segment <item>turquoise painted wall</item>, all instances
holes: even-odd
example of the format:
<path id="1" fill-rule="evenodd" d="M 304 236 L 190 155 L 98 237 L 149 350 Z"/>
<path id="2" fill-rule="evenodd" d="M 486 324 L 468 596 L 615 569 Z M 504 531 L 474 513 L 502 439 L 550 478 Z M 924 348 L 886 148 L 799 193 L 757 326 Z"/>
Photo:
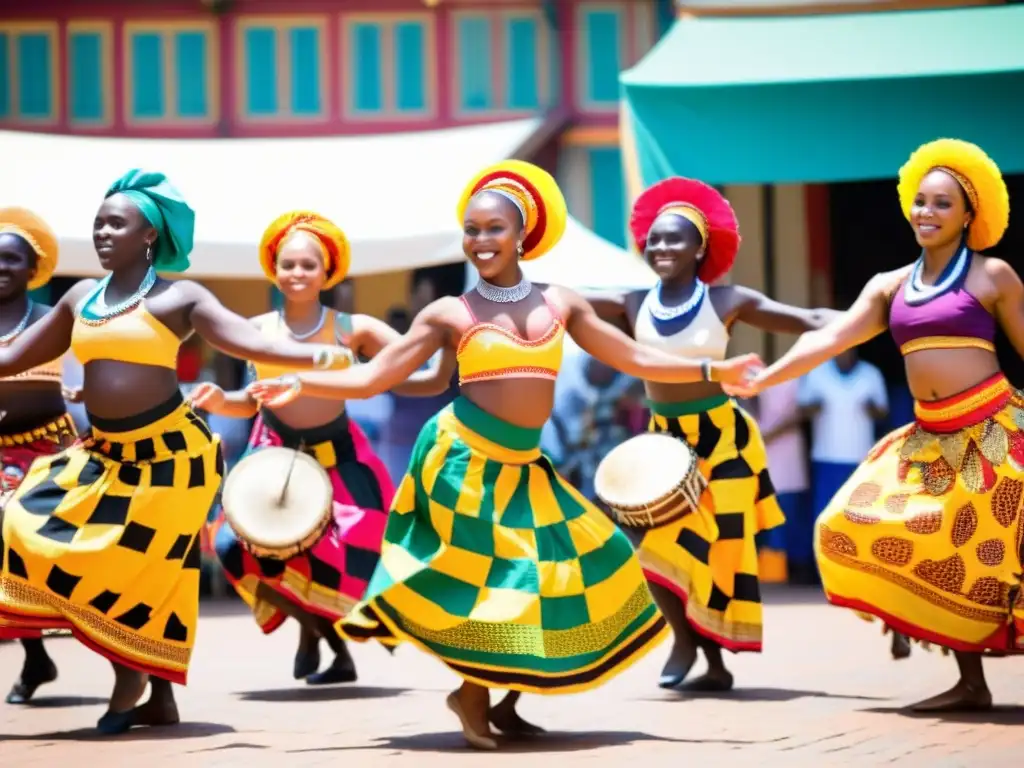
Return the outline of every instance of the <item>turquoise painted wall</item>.
<path id="1" fill-rule="evenodd" d="M 382 35 L 380 25 L 372 23 L 357 23 L 351 28 L 348 64 L 349 68 L 349 80 L 354 90 L 354 108 L 361 113 L 375 113 L 383 110 Z"/>
<path id="2" fill-rule="evenodd" d="M 589 56 L 587 61 L 586 78 L 585 101 L 593 105 L 617 104 L 619 97 L 619 75 L 622 68 L 621 46 L 623 26 L 622 11 L 614 9 L 588 9 L 582 14 L 583 24 L 583 34 Z"/>
<path id="3" fill-rule="evenodd" d="M 456 41 L 459 52 L 459 93 L 461 110 L 466 112 L 485 111 L 494 108 L 493 79 L 493 71 L 490 42 L 491 36 L 491 22 L 487 17 L 465 16 L 458 19 Z"/>
<path id="4" fill-rule="evenodd" d="M 277 90 L 278 76 L 277 57 L 277 31 L 271 28 L 250 28 L 245 30 L 243 44 L 246 69 L 246 112 L 254 116 L 271 116 L 276 114 L 279 108 Z"/>
<path id="5" fill-rule="evenodd" d="M 621 151 L 619 147 L 594 147 L 589 149 L 592 229 L 596 234 L 617 245 L 625 247 L 626 195 Z"/>
<path id="6" fill-rule="evenodd" d="M 100 120 L 104 117 L 103 89 L 104 85 L 102 64 L 103 42 L 100 32 L 87 31 L 69 32 L 68 39 L 68 52 L 67 73 L 69 81 L 69 108 L 71 120 L 77 122 L 92 122 Z"/>
<path id="7" fill-rule="evenodd" d="M 396 81 L 395 91 L 396 107 L 397 112 L 419 112 L 427 109 L 427 86 L 424 72 L 426 60 L 426 36 L 424 25 L 419 22 L 402 22 L 393 26 L 394 44 L 394 69 Z"/>
<path id="8" fill-rule="evenodd" d="M 297 27 L 289 30 L 289 35 L 291 62 L 291 113 L 295 115 L 319 115 L 322 111 L 321 95 L 322 89 L 320 64 L 323 54 L 319 28 Z"/>
<path id="9" fill-rule="evenodd" d="M 209 97 L 207 84 L 208 44 L 206 32 L 177 32 L 174 37 L 177 113 L 180 118 L 204 118 L 210 113 Z"/>

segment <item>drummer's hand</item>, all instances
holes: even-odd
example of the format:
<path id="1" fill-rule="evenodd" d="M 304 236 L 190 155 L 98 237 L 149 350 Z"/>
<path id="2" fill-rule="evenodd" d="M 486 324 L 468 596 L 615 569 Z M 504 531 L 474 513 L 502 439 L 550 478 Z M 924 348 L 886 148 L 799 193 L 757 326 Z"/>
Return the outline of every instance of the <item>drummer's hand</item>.
<path id="1" fill-rule="evenodd" d="M 226 399 L 226 395 L 223 389 L 214 383 L 210 382 L 203 382 L 194 388 L 190 395 L 189 400 L 193 408 L 214 412 L 224 405 Z"/>
<path id="2" fill-rule="evenodd" d="M 249 385 L 247 391 L 251 397 L 260 403 L 269 407 L 279 407 L 295 399 L 299 393 L 298 378 L 293 376 L 256 381 Z"/>
<path id="3" fill-rule="evenodd" d="M 754 383 L 758 374 L 765 368 L 759 354 L 747 354 L 728 359 L 712 365 L 713 379 L 721 384 L 724 392 L 730 396 L 749 397 L 757 393 L 757 389 Z"/>
<path id="4" fill-rule="evenodd" d="M 74 388 L 62 387 L 62 396 L 68 403 L 81 403 L 83 399 L 83 387 Z"/>

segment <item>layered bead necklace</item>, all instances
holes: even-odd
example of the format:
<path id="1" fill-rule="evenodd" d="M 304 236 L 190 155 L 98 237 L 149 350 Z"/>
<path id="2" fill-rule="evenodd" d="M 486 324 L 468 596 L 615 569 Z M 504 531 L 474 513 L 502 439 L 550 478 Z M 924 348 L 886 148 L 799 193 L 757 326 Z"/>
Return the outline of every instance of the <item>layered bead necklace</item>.
<path id="1" fill-rule="evenodd" d="M 105 292 L 112 278 L 112 274 L 108 274 L 98 285 L 83 298 L 78 307 L 79 320 L 85 324 L 97 326 L 105 323 L 114 318 L 129 312 L 142 302 L 155 285 L 157 278 L 155 269 L 151 265 L 137 289 L 127 298 L 113 306 L 108 306 L 105 299 Z"/>
<path id="2" fill-rule="evenodd" d="M 669 307 L 664 305 L 661 299 L 662 286 L 660 282 L 648 295 L 647 307 L 656 331 L 663 336 L 669 336 L 679 332 L 689 325 L 696 315 L 707 293 L 707 285 L 698 278 L 695 278 L 693 291 L 689 299 L 680 305 Z"/>
<path id="3" fill-rule="evenodd" d="M 934 285 L 929 286 L 924 284 L 921 277 L 924 266 L 924 254 L 922 254 L 914 265 L 910 275 L 904 284 L 904 302 L 910 306 L 920 306 L 946 292 L 959 283 L 966 275 L 970 267 L 970 257 L 971 253 L 966 244 L 962 244 L 956 256 L 948 262 Z"/>
<path id="4" fill-rule="evenodd" d="M 0 335 L 0 346 L 6 345 L 12 341 L 24 331 L 28 324 L 34 305 L 32 301 L 28 299 L 27 307 L 23 316 L 16 326 L 6 334 Z"/>

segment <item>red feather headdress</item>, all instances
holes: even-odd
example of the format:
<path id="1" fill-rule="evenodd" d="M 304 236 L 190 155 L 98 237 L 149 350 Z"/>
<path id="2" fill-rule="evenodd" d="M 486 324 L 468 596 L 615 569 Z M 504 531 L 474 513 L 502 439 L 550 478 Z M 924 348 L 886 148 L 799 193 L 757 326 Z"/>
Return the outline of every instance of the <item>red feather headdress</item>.
<path id="1" fill-rule="evenodd" d="M 698 271 L 698 277 L 709 285 L 726 274 L 732 267 L 741 242 L 736 215 L 728 200 L 712 187 L 698 180 L 674 177 L 660 182 L 646 189 L 635 202 L 630 216 L 630 229 L 636 246 L 641 253 L 645 250 L 648 234 L 655 220 L 664 213 L 676 213 L 691 221 L 701 233 L 705 247 L 705 254 Z"/>

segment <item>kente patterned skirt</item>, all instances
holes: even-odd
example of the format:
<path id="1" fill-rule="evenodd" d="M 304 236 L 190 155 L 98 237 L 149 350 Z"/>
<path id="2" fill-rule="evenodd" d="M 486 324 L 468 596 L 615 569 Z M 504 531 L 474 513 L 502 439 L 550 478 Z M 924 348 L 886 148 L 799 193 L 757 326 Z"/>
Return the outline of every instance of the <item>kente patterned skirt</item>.
<path id="1" fill-rule="evenodd" d="M 699 468 L 709 483 L 698 510 L 668 525 L 651 529 L 626 529 L 634 541 L 647 578 L 677 595 L 685 603 L 687 619 L 698 632 L 732 652 L 761 651 L 763 619 L 755 535 L 785 522 L 768 472 L 766 451 L 756 422 L 725 394 L 696 401 L 677 403 L 647 402 L 652 412 L 648 431 L 667 433 L 690 444 L 699 458 Z"/>
<path id="2" fill-rule="evenodd" d="M 328 424 L 311 429 L 297 430 L 286 425 L 270 411 L 264 410 L 256 421 L 246 454 L 270 446 L 300 447 L 318 460 L 328 473 L 334 492 L 333 520 L 325 535 L 308 551 L 285 561 L 256 557 L 246 550 L 227 521 L 220 514 L 211 534 L 217 556 L 229 581 L 252 610 L 255 618 L 264 633 L 272 633 L 288 617 L 274 606 L 256 597 L 257 586 L 262 582 L 301 608 L 334 622 L 343 617 L 363 596 L 379 560 L 381 543 L 387 521 L 387 513 L 394 496 L 394 487 L 381 460 L 375 455 L 361 429 L 344 414 Z"/>
<path id="3" fill-rule="evenodd" d="M 0 520 L 2 520 L 5 503 L 17 489 L 27 474 L 33 461 L 40 456 L 48 456 L 59 452 L 73 442 L 77 436 L 77 431 L 72 418 L 66 413 L 59 417 L 24 432 L 10 433 L 0 432 Z M 23 629 L 17 631 L 11 630 L 5 637 L 34 638 L 39 637 L 43 634 L 40 630 Z"/>
<path id="4" fill-rule="evenodd" d="M 409 469 L 398 490 L 388 520 L 380 561 L 364 602 L 336 626 L 343 636 L 355 640 L 377 639 L 387 646 L 410 640 L 465 679 L 485 686 L 548 694 L 569 693 L 593 688 L 627 668 L 666 636 L 666 623 L 655 606 L 629 541 L 608 518 L 559 476 L 539 449 L 540 430 L 521 428 L 498 419 L 461 397 L 426 423 L 417 441 Z"/>
<path id="5" fill-rule="evenodd" d="M 816 532 L 816 548 L 823 585 L 830 602 L 882 619 L 888 626 L 912 638 L 961 651 L 1024 651 L 1024 602 L 1022 557 L 1024 480 L 1024 394 L 1014 391 L 1001 373 L 962 393 L 940 401 L 915 403 L 915 422 L 883 437 L 819 517 Z"/>
<path id="6" fill-rule="evenodd" d="M 200 533 L 224 472 L 219 442 L 178 395 L 167 402 L 133 418 L 111 420 L 90 415 L 92 430 L 88 438 L 55 455 L 38 458 L 5 508 L 2 531 L 2 570 L 0 574 L 0 636 L 24 636 L 24 630 L 68 629 L 87 646 L 116 663 L 184 685 L 196 632 L 199 599 Z"/>

